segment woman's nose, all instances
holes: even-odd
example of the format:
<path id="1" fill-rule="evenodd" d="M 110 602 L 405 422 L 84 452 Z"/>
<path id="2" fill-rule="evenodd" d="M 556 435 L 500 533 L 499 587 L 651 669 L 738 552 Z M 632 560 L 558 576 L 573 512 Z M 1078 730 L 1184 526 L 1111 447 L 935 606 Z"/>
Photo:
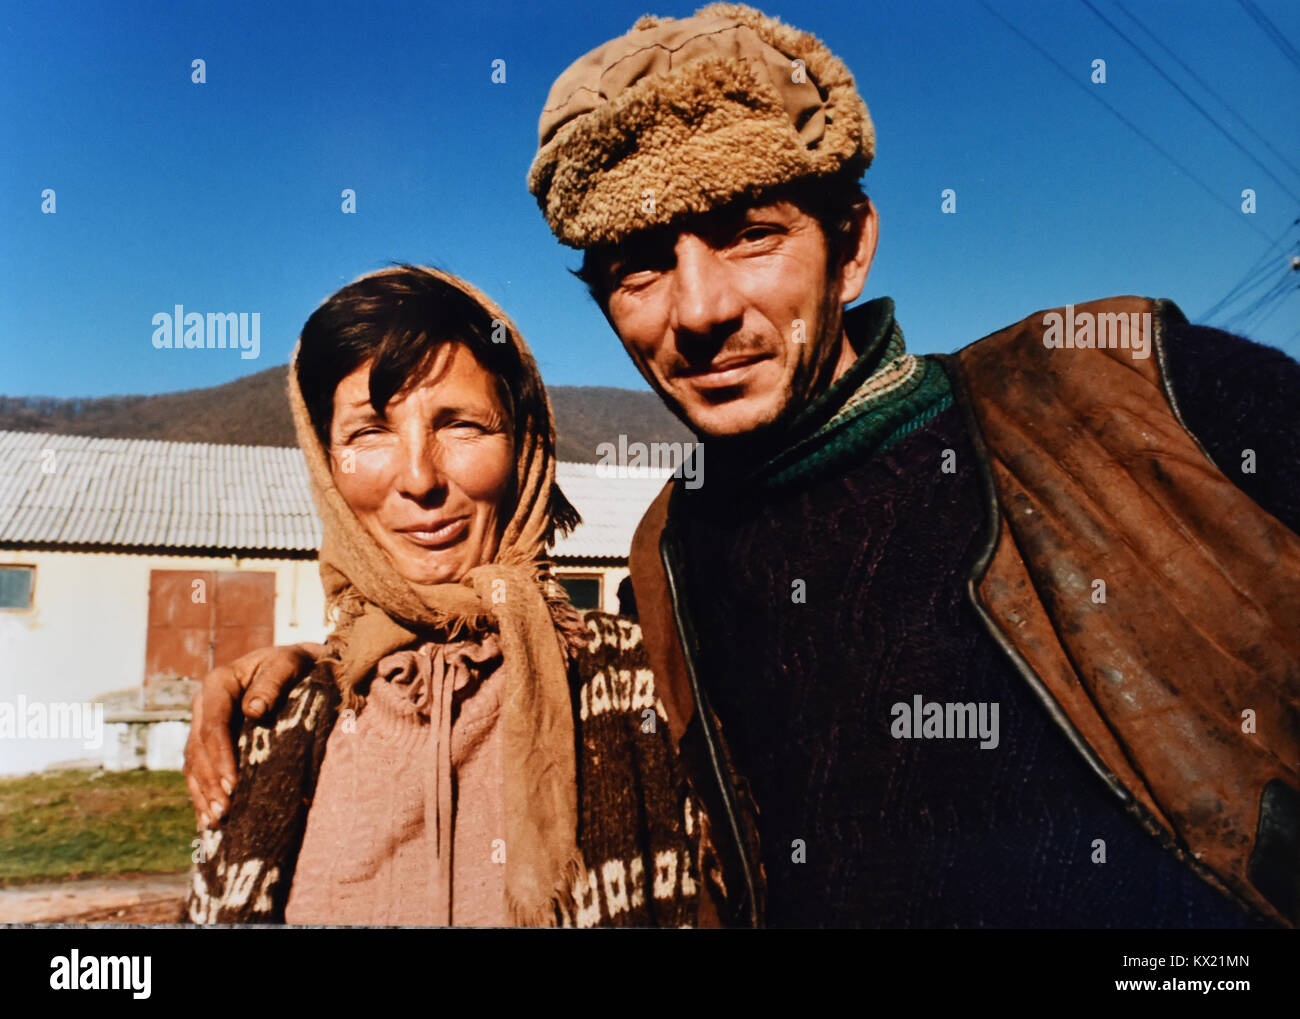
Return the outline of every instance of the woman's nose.
<path id="1" fill-rule="evenodd" d="M 405 436 L 401 444 L 400 468 L 397 474 L 397 483 L 400 493 L 421 501 L 446 486 L 445 475 L 439 463 L 437 445 L 432 436 L 425 434 L 417 436 Z"/>

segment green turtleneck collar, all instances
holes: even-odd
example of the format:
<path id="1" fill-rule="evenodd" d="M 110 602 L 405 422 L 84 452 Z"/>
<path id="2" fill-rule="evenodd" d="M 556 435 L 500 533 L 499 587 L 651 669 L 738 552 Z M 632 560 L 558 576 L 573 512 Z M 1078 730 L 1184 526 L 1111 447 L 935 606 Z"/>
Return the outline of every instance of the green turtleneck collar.
<path id="1" fill-rule="evenodd" d="M 744 460 L 758 466 L 736 471 L 725 456 L 711 461 L 721 469 L 721 486 L 711 485 L 707 474 L 701 493 L 714 493 L 737 484 L 767 490 L 810 480 L 851 461 L 856 462 L 880 452 L 951 405 L 951 393 L 946 376 L 937 359 L 917 357 L 906 352 L 903 335 L 895 319 L 893 300 L 883 296 L 849 311 L 844 316 L 844 330 L 858 357 L 846 372 L 793 417 L 787 426 L 747 454 Z"/>

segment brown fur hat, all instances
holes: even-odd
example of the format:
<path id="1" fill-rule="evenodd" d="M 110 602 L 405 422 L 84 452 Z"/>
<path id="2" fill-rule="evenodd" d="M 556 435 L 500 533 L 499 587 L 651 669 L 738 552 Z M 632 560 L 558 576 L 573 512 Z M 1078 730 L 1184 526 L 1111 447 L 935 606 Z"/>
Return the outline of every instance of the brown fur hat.
<path id="1" fill-rule="evenodd" d="M 806 176 L 827 176 L 846 169 L 865 170 L 874 155 L 874 128 L 849 71 L 819 40 L 745 5 L 715 2 L 686 19 L 642 17 L 627 34 L 598 47 L 571 65 L 554 83 L 539 122 L 539 150 L 529 173 L 529 187 L 561 242 L 579 248 L 621 241 L 633 232 L 671 222 Z"/>

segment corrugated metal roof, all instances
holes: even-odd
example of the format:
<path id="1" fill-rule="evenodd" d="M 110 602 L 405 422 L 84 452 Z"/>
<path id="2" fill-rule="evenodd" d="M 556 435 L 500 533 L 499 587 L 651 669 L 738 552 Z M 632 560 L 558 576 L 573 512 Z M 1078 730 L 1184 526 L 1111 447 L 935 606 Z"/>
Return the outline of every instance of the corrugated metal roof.
<path id="1" fill-rule="evenodd" d="M 553 553 L 556 557 L 627 558 L 633 536 L 642 515 L 663 487 L 671 472 L 664 470 L 645 471 L 646 477 L 602 477 L 601 466 L 593 464 L 560 463 L 557 468 L 557 478 L 565 494 L 582 516 L 583 522 L 572 534 L 556 542 Z"/>
<path id="2" fill-rule="evenodd" d="M 0 544 L 96 545 L 240 551 L 316 551 L 321 528 L 312 503 L 305 463 L 299 449 L 85 437 L 0 430 Z M 561 463 L 557 470 L 560 484 L 585 521 L 573 534 L 559 541 L 552 553 L 558 558 L 626 558 L 637 521 L 664 483 L 664 470 L 633 478 L 602 477 L 599 465 Z"/>
<path id="3" fill-rule="evenodd" d="M 298 449 L 121 439 L 0 431 L 0 543 L 17 543 L 113 545 L 192 549 L 313 551 L 319 546 L 320 528 L 311 501 L 305 464 Z"/>

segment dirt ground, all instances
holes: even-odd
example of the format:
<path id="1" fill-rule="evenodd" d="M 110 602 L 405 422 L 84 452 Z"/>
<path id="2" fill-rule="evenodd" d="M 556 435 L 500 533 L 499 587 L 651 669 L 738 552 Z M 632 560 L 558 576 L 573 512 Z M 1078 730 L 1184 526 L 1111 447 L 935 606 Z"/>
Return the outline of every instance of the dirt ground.
<path id="1" fill-rule="evenodd" d="M 45 923 L 52 922 L 157 924 L 180 922 L 189 873 L 117 876 L 86 880 L 24 885 L 0 889 L 0 923 Z"/>

